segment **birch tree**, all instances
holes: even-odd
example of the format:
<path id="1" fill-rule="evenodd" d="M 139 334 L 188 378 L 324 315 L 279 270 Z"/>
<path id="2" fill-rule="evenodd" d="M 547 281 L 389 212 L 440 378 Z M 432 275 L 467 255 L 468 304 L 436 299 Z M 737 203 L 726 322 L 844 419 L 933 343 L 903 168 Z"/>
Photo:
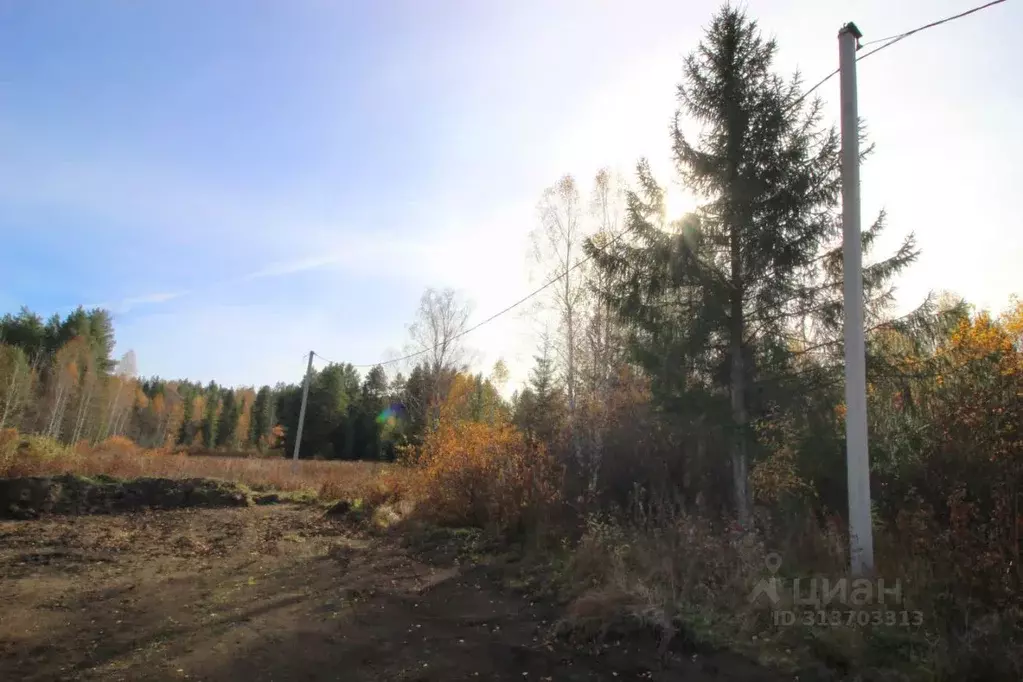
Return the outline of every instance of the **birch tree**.
<path id="1" fill-rule="evenodd" d="M 466 330 L 471 307 L 451 289 L 440 291 L 431 288 L 426 290 L 421 298 L 415 321 L 408 327 L 414 350 L 423 352 L 430 374 L 432 413 L 435 421 L 439 416 L 439 408 L 451 376 L 461 367 L 465 359 L 465 349 L 460 338 Z"/>
<path id="2" fill-rule="evenodd" d="M 577 264 L 583 258 L 582 247 L 586 217 L 576 182 L 572 176 L 566 175 L 555 184 L 544 191 L 538 206 L 540 225 L 533 233 L 534 257 L 545 274 L 545 282 L 561 276 L 549 289 L 549 299 L 559 325 L 559 342 L 556 346 L 563 370 L 563 382 L 568 405 L 569 437 L 573 455 L 581 468 L 586 469 L 577 420 L 579 378 L 577 359 L 579 346 L 584 327 L 584 308 L 586 289 L 583 268 Z"/>
<path id="3" fill-rule="evenodd" d="M 5 344 L 0 344 L 0 389 L 2 397 L 2 408 L 0 408 L 0 430 L 17 421 L 20 416 L 22 408 L 31 389 L 31 369 L 24 351 L 17 347 Z"/>

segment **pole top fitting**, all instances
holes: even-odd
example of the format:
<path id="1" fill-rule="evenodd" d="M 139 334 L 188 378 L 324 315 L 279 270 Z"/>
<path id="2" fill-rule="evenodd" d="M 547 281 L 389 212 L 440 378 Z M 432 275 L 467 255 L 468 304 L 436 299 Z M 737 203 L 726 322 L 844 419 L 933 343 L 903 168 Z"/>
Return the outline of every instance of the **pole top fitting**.
<path id="1" fill-rule="evenodd" d="M 862 34 L 854 22 L 850 22 L 840 29 L 839 34 L 840 36 L 845 33 L 851 33 L 857 41 L 862 37 Z"/>

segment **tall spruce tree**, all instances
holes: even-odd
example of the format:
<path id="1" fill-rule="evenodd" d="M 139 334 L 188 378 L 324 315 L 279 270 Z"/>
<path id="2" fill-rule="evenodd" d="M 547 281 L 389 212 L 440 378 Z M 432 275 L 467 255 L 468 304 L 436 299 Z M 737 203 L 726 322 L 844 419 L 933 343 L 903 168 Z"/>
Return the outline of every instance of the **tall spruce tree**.
<path id="1" fill-rule="evenodd" d="M 206 400 L 204 413 L 202 416 L 202 437 L 204 447 L 212 449 L 217 445 L 217 438 L 220 407 L 221 389 L 214 382 L 210 382 L 206 389 Z"/>
<path id="2" fill-rule="evenodd" d="M 241 412 L 241 407 L 233 390 L 225 389 L 223 393 L 222 407 L 215 439 L 217 447 L 226 447 L 235 448 L 237 444 L 237 428 Z"/>
<path id="3" fill-rule="evenodd" d="M 545 335 L 541 349 L 541 355 L 534 356 L 535 364 L 529 374 L 529 384 L 515 400 L 513 421 L 531 437 L 548 446 L 556 446 L 566 415 L 567 407 L 564 393 L 557 384 L 554 361 L 551 356 L 549 341 Z"/>
<path id="4" fill-rule="evenodd" d="M 619 283 L 604 294 L 630 328 L 633 355 L 651 376 L 655 395 L 669 411 L 699 416 L 700 429 L 709 417 L 727 428 L 735 510 L 743 526 L 750 522 L 752 502 L 748 467 L 754 444 L 750 425 L 770 403 L 760 395 L 768 376 L 790 373 L 799 350 L 792 343 L 801 335 L 832 344 L 842 319 L 838 203 L 841 185 L 838 135 L 833 127 L 821 126 L 821 101 L 805 99 L 798 76 L 786 81 L 771 72 L 776 47 L 743 12 L 727 5 L 715 15 L 696 51 L 685 60 L 672 136 L 673 156 L 680 181 L 703 202 L 696 213 L 670 225 L 664 216 L 663 194 L 645 161 L 639 162 L 637 189 L 628 196 L 628 240 L 609 248 L 586 244 L 598 267 Z M 884 283 L 917 256 L 911 236 L 894 256 L 864 269 L 864 284 L 875 310 L 890 300 Z M 867 248 L 883 227 L 881 218 L 863 236 Z M 688 122 L 700 128 L 695 140 L 682 131 Z"/>
<path id="5" fill-rule="evenodd" d="M 263 385 L 257 393 L 252 409 L 252 416 L 250 424 L 250 439 L 260 451 L 264 448 L 269 436 L 270 430 L 273 426 L 271 414 L 273 406 L 273 397 L 269 386 Z"/>

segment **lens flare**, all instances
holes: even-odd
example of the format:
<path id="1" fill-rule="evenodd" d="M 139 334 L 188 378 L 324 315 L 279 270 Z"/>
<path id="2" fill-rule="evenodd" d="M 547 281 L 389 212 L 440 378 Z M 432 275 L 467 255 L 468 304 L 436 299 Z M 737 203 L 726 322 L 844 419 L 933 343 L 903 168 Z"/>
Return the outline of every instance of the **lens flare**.
<path id="1" fill-rule="evenodd" d="M 394 425 L 403 417 L 404 407 L 400 404 L 391 404 L 382 411 L 380 413 L 376 418 L 377 423 L 384 425 Z"/>

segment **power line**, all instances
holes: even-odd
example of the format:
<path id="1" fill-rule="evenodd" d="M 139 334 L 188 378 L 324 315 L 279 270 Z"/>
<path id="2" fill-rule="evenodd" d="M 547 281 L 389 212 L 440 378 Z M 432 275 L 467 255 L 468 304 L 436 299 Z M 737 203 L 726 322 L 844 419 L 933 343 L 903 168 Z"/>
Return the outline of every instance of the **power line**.
<path id="1" fill-rule="evenodd" d="M 446 344 L 458 339 L 474 331 L 516 308 L 548 288 L 552 285 L 565 277 L 570 273 L 590 261 L 594 257 L 591 255 L 579 260 L 564 272 L 554 277 L 538 288 L 510 305 L 471 327 L 458 333 L 446 341 Z M 378 366 L 384 366 L 405 361 L 435 350 L 442 344 L 437 344 L 436 346 L 425 348 L 405 355 L 401 357 L 375 363 L 351 365 L 356 368 L 368 368 Z M 629 233 L 632 228 L 625 230 L 613 239 L 608 246 L 617 242 Z M 314 355 L 329 363 L 337 364 L 319 354 L 314 351 Z"/>
<path id="2" fill-rule="evenodd" d="M 928 29 L 962 18 L 1006 1 L 1007 0 L 992 0 L 992 1 L 952 16 L 937 20 L 908 31 L 885 38 L 859 44 L 858 49 L 866 45 L 882 42 L 881 46 L 857 57 L 856 62 L 860 61 L 904 39 Z M 453 336 L 448 342 L 456 340 L 474 331 L 523 304 L 592 259 L 593 256 L 587 256 L 524 297 L 473 326 Z M 356 368 L 367 368 L 394 364 L 414 358 L 434 350 L 441 344 L 436 346 L 422 349 L 393 359 L 375 363 L 352 365 Z M 795 108 L 811 94 L 840 72 L 836 69 L 814 85 L 797 99 L 789 108 Z M 331 364 L 338 364 L 314 351 L 314 355 Z M 631 230 L 625 230 L 612 241 L 616 242 Z"/>
<path id="3" fill-rule="evenodd" d="M 796 107 L 812 93 L 818 88 L 840 72 L 838 68 L 833 71 L 800 96 L 789 108 L 789 110 L 793 109 Z"/>
<path id="4" fill-rule="evenodd" d="M 931 28 L 959 19 L 1001 3 L 1005 2 L 1005 0 L 994 0 L 985 4 L 949 17 L 938 20 L 909 31 L 884 38 L 874 40 L 859 44 L 859 48 L 878 43 L 887 42 L 889 45 L 894 43 L 918 32 Z"/>
<path id="5" fill-rule="evenodd" d="M 858 49 L 877 43 L 883 43 L 881 46 L 857 57 L 856 62 L 860 61 L 880 51 L 917 33 L 970 15 L 998 4 L 1003 3 L 1007 0 L 992 0 L 992 1 L 955 15 L 931 22 L 906 32 L 883 38 L 859 44 Z M 835 69 L 803 94 L 789 108 L 795 108 L 813 92 L 839 73 L 839 69 Z"/>

